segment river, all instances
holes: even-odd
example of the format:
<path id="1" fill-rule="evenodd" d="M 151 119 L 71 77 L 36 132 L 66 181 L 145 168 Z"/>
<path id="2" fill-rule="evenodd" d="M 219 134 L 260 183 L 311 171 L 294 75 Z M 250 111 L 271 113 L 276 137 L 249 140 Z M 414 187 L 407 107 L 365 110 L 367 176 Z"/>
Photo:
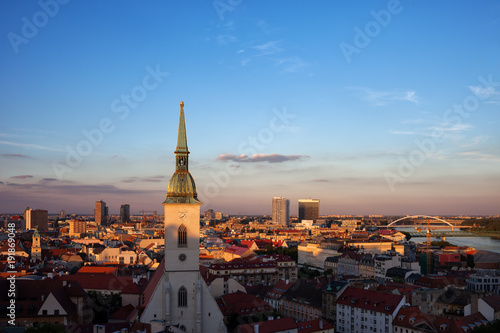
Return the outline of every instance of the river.
<path id="1" fill-rule="evenodd" d="M 484 250 L 496 252 L 500 253 L 500 240 L 489 238 L 491 237 L 445 237 L 445 241 L 458 246 L 469 246 L 473 247 L 477 250 Z M 426 243 L 426 237 L 413 237 L 409 240 L 418 243 Z M 414 231 L 414 228 L 407 228 L 401 227 L 397 230 L 404 231 Z M 435 239 L 433 236 L 432 238 L 433 242 Z"/>

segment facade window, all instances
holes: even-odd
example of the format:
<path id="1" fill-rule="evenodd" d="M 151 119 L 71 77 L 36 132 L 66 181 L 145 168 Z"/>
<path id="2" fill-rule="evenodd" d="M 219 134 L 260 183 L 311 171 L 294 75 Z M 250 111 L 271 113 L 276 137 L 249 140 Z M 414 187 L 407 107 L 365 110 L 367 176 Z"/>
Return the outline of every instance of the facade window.
<path id="1" fill-rule="evenodd" d="M 178 247 L 187 247 L 187 228 L 182 224 L 178 229 Z"/>
<path id="2" fill-rule="evenodd" d="M 178 294 L 178 307 L 187 307 L 187 291 L 185 287 L 183 286 L 182 285 L 179 289 Z"/>

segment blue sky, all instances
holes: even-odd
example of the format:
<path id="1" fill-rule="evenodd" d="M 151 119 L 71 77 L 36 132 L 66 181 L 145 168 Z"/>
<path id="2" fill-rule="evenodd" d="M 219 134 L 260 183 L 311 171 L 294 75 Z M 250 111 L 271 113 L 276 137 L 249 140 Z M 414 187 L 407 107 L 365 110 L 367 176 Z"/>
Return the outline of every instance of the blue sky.
<path id="1" fill-rule="evenodd" d="M 232 214 L 270 214 L 273 195 L 291 199 L 291 213 L 296 214 L 298 198 L 320 198 L 320 214 L 499 214 L 500 186 L 500 3 L 493 1 L 364 1 L 191 1 L 69 1 L 43 0 L 39 2 L 0 2 L 0 107 L 0 212 L 17 213 L 27 207 L 47 209 L 51 212 L 92 213 L 95 200 L 104 199 L 114 214 L 122 203 L 130 203 L 132 212 L 155 210 L 161 212 L 169 178 L 174 170 L 174 156 L 180 100 L 185 106 L 191 172 L 196 181 L 203 210 L 210 208 Z"/>

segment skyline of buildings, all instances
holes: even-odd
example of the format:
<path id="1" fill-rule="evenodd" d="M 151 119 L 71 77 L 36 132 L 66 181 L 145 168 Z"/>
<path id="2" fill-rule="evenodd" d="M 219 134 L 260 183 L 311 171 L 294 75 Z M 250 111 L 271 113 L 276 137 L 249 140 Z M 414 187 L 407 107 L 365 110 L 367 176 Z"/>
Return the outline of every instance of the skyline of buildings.
<path id="1" fill-rule="evenodd" d="M 272 222 L 280 225 L 287 226 L 290 224 L 289 217 L 290 217 L 289 206 L 290 202 L 288 199 L 280 197 L 273 197 L 272 202 Z"/>
<path id="2" fill-rule="evenodd" d="M 95 208 L 94 212 L 95 218 L 95 222 L 99 225 L 105 225 L 108 221 L 108 208 L 103 200 L 100 200 L 95 202 Z"/>
<path id="3" fill-rule="evenodd" d="M 299 199 L 298 204 L 299 205 L 298 212 L 298 219 L 300 223 L 304 220 L 309 220 L 316 221 L 319 217 L 319 204 L 320 200 L 318 199 Z"/>
<path id="4" fill-rule="evenodd" d="M 177 114 L 165 108 L 181 99 L 190 104 L 191 146 L 199 152 L 190 162 L 195 166 L 203 211 L 208 208 L 233 214 L 271 214 L 269 199 L 278 194 L 290 198 L 290 210 L 295 212 L 298 198 L 321 198 L 320 214 L 454 214 L 477 215 L 497 214 L 500 197 L 498 107 L 500 100 L 500 70 L 496 57 L 500 52 L 497 40 L 498 24 L 498 3 L 488 0 L 479 5 L 466 1 L 450 3 L 402 2 L 386 27 L 381 25 L 369 14 L 387 11 L 387 3 L 367 2 L 363 4 L 326 2 L 313 6 L 300 2 L 286 3 L 287 15 L 277 16 L 285 3 L 243 2 L 220 17 L 212 3 L 201 3 L 196 13 L 185 3 L 128 4 L 118 8 L 115 3 L 105 3 L 97 14 L 93 6 L 70 2 L 64 5 L 40 32 L 14 48 L 8 38 L 3 38 L 0 66 L 5 79 L 0 84 L 4 97 L 0 137 L 0 212 L 19 213 L 27 205 L 55 211 L 91 212 L 96 198 L 104 198 L 115 214 L 122 203 L 130 203 L 134 211 L 162 210 L 157 198 L 165 192 L 165 164 L 173 161 L 174 131 L 165 131 L 164 124 L 177 123 Z M 23 19 L 44 12 L 37 2 L 0 3 L 3 36 L 13 33 L 23 38 Z M 379 27 L 379 32 L 363 43 L 364 27 Z M 109 43 L 111 36 L 126 39 L 127 43 Z M 95 24 L 89 27 L 87 15 L 98 15 Z M 346 44 L 360 51 L 345 55 Z M 137 33 L 128 34 L 132 21 Z M 186 31 L 176 34 L 181 23 Z"/>

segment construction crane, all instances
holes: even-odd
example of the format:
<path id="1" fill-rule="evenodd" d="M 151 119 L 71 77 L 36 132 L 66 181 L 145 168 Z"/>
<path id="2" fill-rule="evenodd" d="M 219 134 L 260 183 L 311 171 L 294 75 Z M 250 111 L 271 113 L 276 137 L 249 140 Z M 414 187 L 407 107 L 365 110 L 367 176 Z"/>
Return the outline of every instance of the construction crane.
<path id="1" fill-rule="evenodd" d="M 426 273 L 429 274 L 430 274 L 431 266 L 431 238 L 430 221 L 431 220 L 427 219 L 427 225 L 426 244 L 426 256 L 427 266 Z"/>

